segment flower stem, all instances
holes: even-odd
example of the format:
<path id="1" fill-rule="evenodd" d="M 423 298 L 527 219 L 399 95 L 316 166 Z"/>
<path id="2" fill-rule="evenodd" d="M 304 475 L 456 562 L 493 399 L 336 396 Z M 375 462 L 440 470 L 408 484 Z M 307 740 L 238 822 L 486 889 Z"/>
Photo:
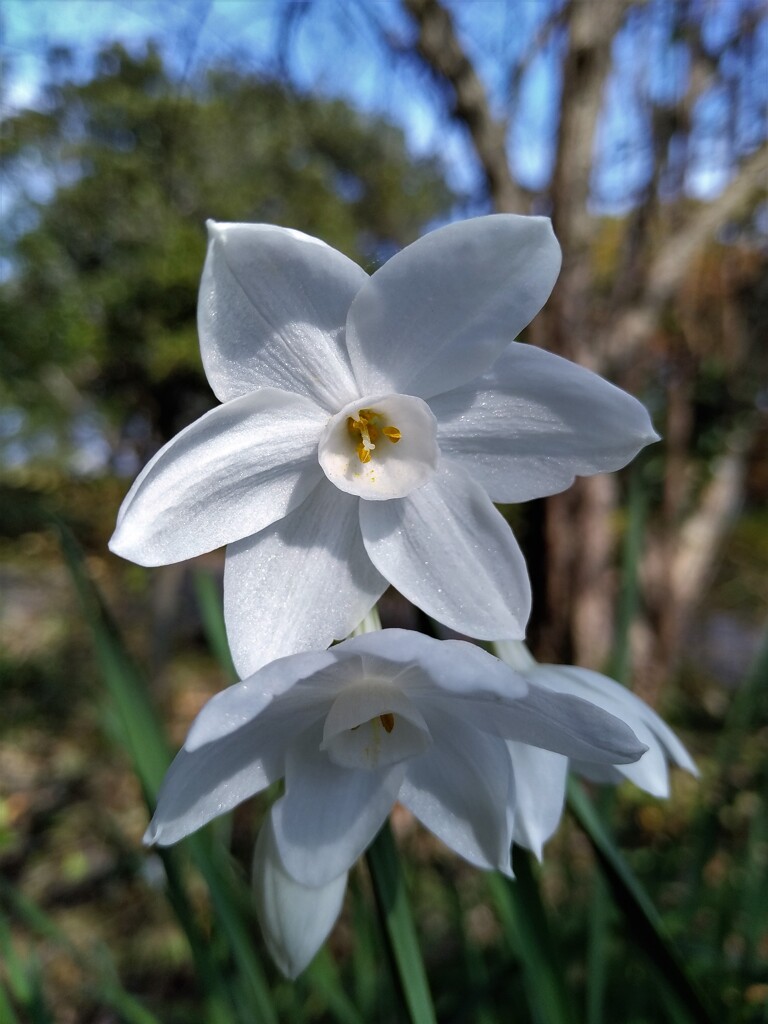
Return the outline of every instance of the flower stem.
<path id="1" fill-rule="evenodd" d="M 374 605 L 358 625 L 350 634 L 350 636 L 358 636 L 364 634 L 381 630 L 381 621 L 377 605 Z"/>
<path id="2" fill-rule="evenodd" d="M 389 951 L 412 1024 L 436 1024 L 436 1018 L 406 889 L 405 880 L 388 820 L 366 853 L 366 859 L 372 880 L 377 908 Z"/>

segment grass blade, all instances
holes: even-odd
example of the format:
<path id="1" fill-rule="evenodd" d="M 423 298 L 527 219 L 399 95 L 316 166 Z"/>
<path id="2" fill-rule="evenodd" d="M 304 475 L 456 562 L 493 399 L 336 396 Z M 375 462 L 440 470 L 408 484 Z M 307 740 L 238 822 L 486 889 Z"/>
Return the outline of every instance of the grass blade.
<path id="1" fill-rule="evenodd" d="M 669 993 L 677 1005 L 676 1022 L 689 1021 L 693 1024 L 719 1024 L 723 1016 L 714 1016 L 683 966 L 658 912 L 607 831 L 581 784 L 571 777 L 568 788 L 568 806 L 588 838 L 616 903 L 624 913 L 635 938 L 634 947 L 643 950 L 668 986 Z"/>
<path id="2" fill-rule="evenodd" d="M 58 525 L 61 549 L 93 638 L 98 663 L 113 706 L 117 713 L 115 721 L 119 734 L 118 738 L 129 754 L 148 803 L 152 804 L 170 759 L 170 754 L 161 728 L 142 679 L 125 650 L 116 627 L 99 593 L 87 572 L 82 554 L 70 532 L 62 525 Z"/>
<path id="3" fill-rule="evenodd" d="M 28 958 L 23 961 L 14 946 L 9 923 L 4 915 L 0 914 L 0 952 L 3 956 L 0 960 L 4 967 L 11 996 L 7 996 L 0 982 L 0 1011 L 7 1005 L 9 1011 L 8 1020 L 10 1024 L 18 1019 L 11 1003 L 11 997 L 24 1013 L 24 1020 L 32 1024 L 54 1024 L 52 1015 L 48 1008 L 42 985 L 40 966 L 36 958 Z M 6 1018 L 0 1017 L 3 1024 Z"/>
<path id="4" fill-rule="evenodd" d="M 105 977 L 103 962 L 95 970 L 89 957 L 79 949 L 44 911 L 3 879 L 0 879 L 0 892 L 15 917 L 31 932 L 54 943 L 66 952 L 89 977 L 89 987 L 93 986 L 99 1000 L 119 1013 L 121 1021 L 125 1024 L 160 1024 L 159 1019 L 119 985 L 110 960 L 109 977 Z M 4 1021 L 3 1008 L 0 1002 L 0 1022 Z"/>
<path id="5" fill-rule="evenodd" d="M 12 1006 L 2 981 L 0 981 L 0 1021 L 4 1024 L 20 1024 L 19 1019 Z"/>
<path id="6" fill-rule="evenodd" d="M 357 1009 L 342 988 L 335 964 L 327 949 L 322 948 L 304 975 L 306 983 L 324 998 L 330 1011 L 339 1024 L 366 1024 L 365 1018 Z"/>
<path id="7" fill-rule="evenodd" d="M 510 948 L 522 966 L 524 983 L 532 1016 L 543 1024 L 572 1024 L 575 1019 L 563 978 L 562 961 L 555 946 L 537 883 L 531 865 L 531 856 L 521 849 L 514 847 L 514 881 L 496 873 L 488 873 L 487 882 Z"/>
<path id="8" fill-rule="evenodd" d="M 226 1024 L 237 1018 L 246 1024 L 256 1019 L 262 1024 L 277 1024 L 277 1018 L 263 971 L 253 945 L 250 912 L 250 894 L 245 885 L 237 887 L 228 854 L 203 834 L 196 834 L 183 844 L 208 885 L 216 921 L 226 942 L 230 958 L 238 967 L 236 983 L 226 977 L 209 941 L 200 929 L 184 880 L 184 853 L 180 850 L 157 850 L 166 868 L 168 898 L 186 934 L 207 998 L 207 1019 Z M 130 657 L 97 589 L 87 573 L 81 552 L 66 527 L 57 523 L 62 550 L 93 636 L 97 658 L 103 678 L 117 714 L 115 718 L 119 740 L 130 755 L 134 769 L 141 782 L 148 808 L 153 810 L 156 794 L 170 759 L 166 742 L 143 680 Z"/>
<path id="9" fill-rule="evenodd" d="M 372 879 L 377 906 L 395 970 L 412 1024 L 436 1024 L 436 1017 L 406 891 L 405 881 L 388 820 L 365 854 Z"/>

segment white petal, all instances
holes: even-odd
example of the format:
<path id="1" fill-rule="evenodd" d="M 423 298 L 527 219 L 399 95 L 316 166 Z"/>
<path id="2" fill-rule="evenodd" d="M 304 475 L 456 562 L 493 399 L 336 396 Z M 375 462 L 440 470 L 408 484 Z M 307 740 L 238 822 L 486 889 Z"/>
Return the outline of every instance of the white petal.
<path id="1" fill-rule="evenodd" d="M 333 701 L 336 691 L 348 682 L 347 673 L 340 671 L 333 651 L 314 651 L 278 659 L 269 663 L 256 673 L 240 683 L 230 686 L 213 696 L 203 707 L 192 724 L 183 747 L 191 752 L 207 744 L 219 741 L 250 723 L 259 715 L 263 722 L 277 714 L 286 715 L 294 708 L 298 710 L 315 708 L 314 718 L 325 716 Z"/>
<path id="2" fill-rule="evenodd" d="M 352 298 L 368 278 L 360 267 L 321 241 L 296 231 L 264 224 L 209 224 L 209 246 L 200 287 L 197 317 L 205 372 L 216 395 L 223 401 L 263 387 L 276 387 L 308 396 L 328 410 L 334 411 L 357 395 L 344 343 L 344 325 Z"/>
<path id="3" fill-rule="evenodd" d="M 257 914 L 269 952 L 280 970 L 289 978 L 294 979 L 307 967 L 329 934 L 341 911 L 347 880 L 346 872 L 321 887 L 313 888 L 301 885 L 284 870 L 276 845 L 270 815 L 260 829 L 255 849 L 253 865 L 253 882 Z"/>
<path id="4" fill-rule="evenodd" d="M 426 235 L 394 256 L 367 281 L 351 304 L 347 326 L 347 343 L 354 372 L 361 389 L 367 392 L 394 391 L 425 398 L 449 390 L 483 373 L 508 343 L 530 322 L 549 296 L 560 269 L 560 249 L 547 218 L 497 214 L 454 223 Z"/>
<path id="5" fill-rule="evenodd" d="M 665 755 L 652 734 L 642 722 L 636 719 L 631 722 L 631 726 L 640 741 L 649 747 L 638 761 L 630 765 L 599 765 L 573 758 L 570 763 L 571 770 L 596 783 L 616 785 L 620 783 L 626 778 L 651 795 L 658 798 L 666 798 L 670 795 L 669 772 Z"/>
<path id="6" fill-rule="evenodd" d="M 234 663 L 241 678 L 250 675 L 268 661 L 291 653 L 325 647 L 350 633 L 383 593 L 387 583 L 372 564 L 363 546 L 358 517 L 359 499 L 343 493 L 324 479 L 298 509 L 259 534 L 230 546 L 227 550 L 224 585 L 225 619 Z"/>
<path id="7" fill-rule="evenodd" d="M 406 597 L 430 615 L 455 630 L 481 639 L 522 638 L 530 611 L 530 586 L 524 559 L 509 526 L 479 485 L 460 467 L 444 459 L 437 474 L 429 482 L 405 498 L 384 502 L 361 502 L 360 519 L 365 546 L 375 567 Z"/>
<path id="8" fill-rule="evenodd" d="M 458 854 L 476 866 L 511 873 L 509 857 L 511 842 L 507 809 L 510 802 L 511 771 L 510 762 L 505 743 L 497 738 L 479 732 L 453 716 L 432 709 L 427 720 L 435 743 L 426 753 L 408 763 L 398 799 L 426 826 Z"/>
<path id="9" fill-rule="evenodd" d="M 503 700 L 494 695 L 481 694 L 463 699 L 461 715 L 465 721 L 484 731 L 579 759 L 610 765 L 637 761 L 647 748 L 624 721 L 583 699 L 531 685 L 527 695 L 511 700 Z M 446 698 L 432 698 L 431 703 L 447 710 Z M 431 718 L 423 711 L 428 722 Z"/>
<path id="10" fill-rule="evenodd" d="M 335 766 L 320 749 L 322 729 L 311 729 L 289 749 L 286 760 L 285 794 L 273 807 L 273 819 L 277 844 L 283 863 L 290 874 L 303 884 L 311 886 L 325 885 L 349 869 L 373 839 L 386 818 L 397 796 L 404 770 L 401 764 L 381 771 L 354 770 Z"/>
<path id="11" fill-rule="evenodd" d="M 507 746 L 512 763 L 515 795 L 514 842 L 532 851 L 541 860 L 544 844 L 556 830 L 562 815 L 569 761 L 565 756 L 519 742 L 509 742 Z"/>
<path id="12" fill-rule="evenodd" d="M 370 679 L 389 678 L 416 702 L 434 696 L 451 695 L 449 700 L 463 696 L 474 698 L 480 693 L 510 699 L 526 695 L 529 688 L 525 679 L 502 662 L 474 644 L 455 640 L 438 640 L 415 631 L 399 629 L 386 629 L 349 639 L 332 650 L 338 656 L 362 655 Z"/>
<path id="13" fill-rule="evenodd" d="M 144 837 L 144 843 L 167 846 L 183 838 L 263 789 L 282 775 L 284 767 L 283 749 L 262 744 L 269 737 L 261 727 L 262 723 L 258 720 L 232 734 L 222 741 L 208 744 L 192 752 L 181 749 L 166 774 L 158 797 L 157 808 Z"/>
<path id="14" fill-rule="evenodd" d="M 324 736 L 332 736 L 339 728 L 350 728 L 366 718 L 391 710 L 408 717 L 419 728 L 425 728 L 423 719 L 417 703 L 434 696 L 448 697 L 448 709 L 461 697 L 476 699 L 478 694 L 510 700 L 526 694 L 530 688 L 523 677 L 474 644 L 452 640 L 440 641 L 412 630 L 386 629 L 350 638 L 325 651 L 311 651 L 273 660 L 242 682 L 229 687 L 212 697 L 198 714 L 184 743 L 188 752 L 221 738 L 249 723 L 274 700 L 282 709 L 292 702 L 297 708 L 323 705 L 326 717 Z M 340 702 L 331 713 L 332 706 L 340 695 L 350 698 Z"/>
<path id="15" fill-rule="evenodd" d="M 569 487 L 576 476 L 612 471 L 623 467 L 646 445 L 658 439 L 645 408 L 636 399 L 585 368 L 528 344 L 512 343 L 482 378 L 429 400 L 439 424 L 438 439 L 442 452 L 460 461 L 497 502 L 518 502 L 556 493 Z"/>
<path id="16" fill-rule="evenodd" d="M 181 432 L 154 456 L 133 484 L 122 505 L 110 547 L 115 553 L 144 565 L 168 564 L 203 553 L 261 530 L 300 504 L 322 477 L 317 461 L 317 443 L 328 416 L 308 399 L 270 388 L 232 401 L 212 410 Z"/>
<path id="17" fill-rule="evenodd" d="M 428 405 L 419 398 L 403 395 L 366 396 L 345 407 L 329 421 L 321 436 L 318 447 L 319 462 L 328 479 L 343 491 L 370 500 L 385 500 L 402 497 L 425 483 L 432 475 L 438 463 L 439 452 L 436 440 L 436 421 Z M 396 440 L 390 440 L 384 431 L 396 428 Z M 360 444 L 369 461 L 363 462 L 360 457 Z"/>
<path id="18" fill-rule="evenodd" d="M 624 686 L 597 672 L 571 666 L 539 665 L 530 675 L 531 682 L 561 693 L 571 693 L 582 697 L 625 721 L 649 749 L 636 764 L 618 766 L 615 773 L 603 770 L 596 774 L 594 769 L 576 763 L 573 767 L 597 781 L 617 781 L 616 773 L 624 776 L 654 796 L 668 796 L 669 786 L 666 759 L 697 776 L 698 772 L 688 752 L 672 731 L 649 706 Z"/>

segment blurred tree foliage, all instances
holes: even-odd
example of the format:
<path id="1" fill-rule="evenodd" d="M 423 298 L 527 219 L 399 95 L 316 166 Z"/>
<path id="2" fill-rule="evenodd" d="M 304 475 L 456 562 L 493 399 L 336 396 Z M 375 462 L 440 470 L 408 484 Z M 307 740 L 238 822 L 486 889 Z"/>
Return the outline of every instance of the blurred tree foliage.
<path id="1" fill-rule="evenodd" d="M 49 55 L 49 79 L 42 108 L 23 110 L 6 123 L 2 169 L 6 192 L 13 202 L 0 307 L 5 339 L 0 355 L 2 414 L 0 442 L 17 461 L 60 462 L 90 443 L 102 451 L 102 460 L 131 473 L 166 438 L 214 403 L 200 366 L 195 323 L 197 292 L 205 247 L 204 220 L 263 221 L 296 227 L 320 237 L 370 268 L 418 235 L 429 221 L 446 212 L 453 198 L 435 161 L 412 159 L 400 131 L 384 121 L 364 117 L 342 102 L 298 95 L 283 84 L 250 75 L 233 66 L 217 66 L 198 79 L 179 81 L 154 46 L 137 56 L 114 44 L 97 55 L 92 78 L 78 81 L 70 52 L 57 49 Z"/>

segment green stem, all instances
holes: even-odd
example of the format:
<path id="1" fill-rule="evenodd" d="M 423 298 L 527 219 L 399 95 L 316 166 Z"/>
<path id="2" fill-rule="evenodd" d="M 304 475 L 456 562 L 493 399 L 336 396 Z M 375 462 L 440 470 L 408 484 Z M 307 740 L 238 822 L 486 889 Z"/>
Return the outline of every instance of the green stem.
<path id="1" fill-rule="evenodd" d="M 351 632 L 350 637 L 358 636 L 367 633 L 379 631 L 382 629 L 378 606 L 374 605 L 354 630 Z"/>
<path id="2" fill-rule="evenodd" d="M 669 993 L 676 1004 L 674 1021 L 689 1021 L 698 1024 L 711 1024 L 724 1018 L 714 1008 L 710 1008 L 694 982 L 668 934 L 661 916 L 620 852 L 580 783 L 571 778 L 568 784 L 568 806 L 589 840 L 601 870 L 617 905 L 623 912 L 629 924 L 635 948 L 643 951 L 667 984 Z"/>
<path id="3" fill-rule="evenodd" d="M 365 855 L 373 883 L 376 903 L 386 940 L 412 1024 L 436 1024 L 436 1018 L 406 890 L 405 881 L 389 824 L 387 821 Z"/>

